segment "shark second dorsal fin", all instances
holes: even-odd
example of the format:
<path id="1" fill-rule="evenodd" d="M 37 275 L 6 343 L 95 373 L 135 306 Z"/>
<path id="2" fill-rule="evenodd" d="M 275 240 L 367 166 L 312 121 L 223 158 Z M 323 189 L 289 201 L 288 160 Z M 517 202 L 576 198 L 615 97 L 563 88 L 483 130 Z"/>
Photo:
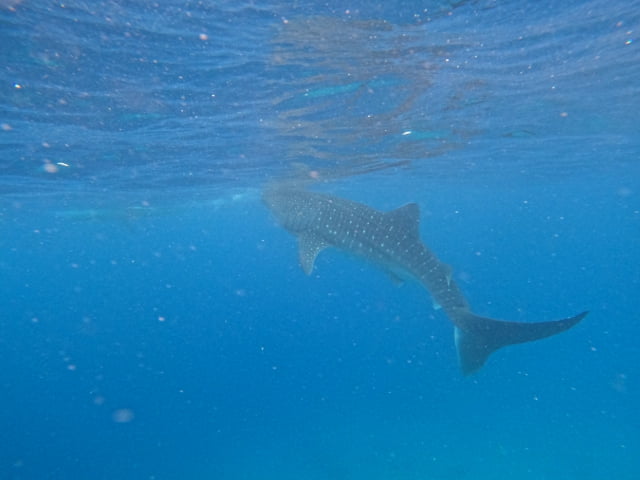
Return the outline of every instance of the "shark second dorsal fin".
<path id="1" fill-rule="evenodd" d="M 325 241 L 312 234 L 307 233 L 299 235 L 299 257 L 300 263 L 304 271 L 308 275 L 310 275 L 313 269 L 315 260 L 317 256 L 321 251 L 329 246 Z"/>
<path id="2" fill-rule="evenodd" d="M 405 205 L 384 214 L 393 225 L 396 228 L 405 232 L 410 236 L 414 238 L 419 238 L 419 223 L 420 211 L 418 203 L 410 203 Z"/>

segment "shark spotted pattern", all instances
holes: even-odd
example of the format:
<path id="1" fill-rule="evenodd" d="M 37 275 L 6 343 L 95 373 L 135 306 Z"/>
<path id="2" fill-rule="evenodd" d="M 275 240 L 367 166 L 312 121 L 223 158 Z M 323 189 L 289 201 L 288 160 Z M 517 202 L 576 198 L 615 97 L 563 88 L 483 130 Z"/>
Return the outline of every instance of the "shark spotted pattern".
<path id="1" fill-rule="evenodd" d="M 533 323 L 511 322 L 482 317 L 472 313 L 468 303 L 452 276 L 450 267 L 440 261 L 430 249 L 421 241 L 419 234 L 419 205 L 411 203 L 390 212 L 381 212 L 363 204 L 325 194 L 317 193 L 286 184 L 269 186 L 263 193 L 263 200 L 283 227 L 298 238 L 300 264 L 307 275 L 312 272 L 317 255 L 325 248 L 332 247 L 351 253 L 377 264 L 396 278 L 413 278 L 422 284 L 432 296 L 434 303 L 440 306 L 454 325 L 455 343 L 462 372 L 466 375 L 473 373 L 482 367 L 491 353 L 504 346 L 532 341 L 551 336 L 571 328 L 589 313 L 583 312 L 573 317 L 560 320 Z"/>

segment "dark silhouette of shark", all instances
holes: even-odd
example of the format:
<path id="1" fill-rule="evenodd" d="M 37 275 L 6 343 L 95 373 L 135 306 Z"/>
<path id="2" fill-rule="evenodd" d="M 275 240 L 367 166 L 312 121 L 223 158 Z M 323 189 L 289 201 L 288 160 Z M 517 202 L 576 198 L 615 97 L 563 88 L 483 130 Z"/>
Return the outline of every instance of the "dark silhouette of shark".
<path id="1" fill-rule="evenodd" d="M 440 306 L 454 325 L 455 331 L 455 343 L 462 372 L 466 375 L 473 373 L 481 368 L 491 353 L 504 346 L 537 340 L 557 334 L 571 328 L 583 319 L 589 312 L 584 312 L 572 317 L 560 320 L 533 323 L 511 322 L 482 317 L 471 312 L 467 301 L 453 279 L 450 267 L 440 261 L 421 240 L 419 234 L 419 205 L 411 203 L 390 212 L 381 212 L 360 203 L 284 184 L 267 187 L 263 194 L 263 200 L 283 227 L 296 236 L 299 242 L 299 257 L 302 268 L 308 275 L 312 272 L 317 255 L 325 248 L 332 247 L 357 255 L 375 263 L 387 271 L 395 278 L 412 278 L 418 281 L 429 291 L 436 305 Z"/>

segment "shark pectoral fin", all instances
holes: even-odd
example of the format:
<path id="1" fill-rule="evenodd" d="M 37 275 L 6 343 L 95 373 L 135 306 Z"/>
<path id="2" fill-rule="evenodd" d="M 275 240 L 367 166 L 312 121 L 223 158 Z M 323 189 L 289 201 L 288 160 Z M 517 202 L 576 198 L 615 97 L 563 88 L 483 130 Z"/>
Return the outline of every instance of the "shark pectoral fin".
<path id="1" fill-rule="evenodd" d="M 560 333 L 572 327 L 578 323 L 586 316 L 588 312 L 583 312 L 576 316 L 560 320 L 530 323 L 502 321 L 478 316 L 468 311 L 461 311 L 452 319 L 455 324 L 455 342 L 461 369 L 464 375 L 468 375 L 478 370 L 483 366 L 490 354 L 504 346 L 538 340 Z"/>
<path id="2" fill-rule="evenodd" d="M 329 246 L 328 244 L 321 239 L 311 234 L 303 234 L 299 236 L 299 260 L 304 272 L 308 275 L 310 275 L 313 269 L 316 258 L 321 251 Z"/>

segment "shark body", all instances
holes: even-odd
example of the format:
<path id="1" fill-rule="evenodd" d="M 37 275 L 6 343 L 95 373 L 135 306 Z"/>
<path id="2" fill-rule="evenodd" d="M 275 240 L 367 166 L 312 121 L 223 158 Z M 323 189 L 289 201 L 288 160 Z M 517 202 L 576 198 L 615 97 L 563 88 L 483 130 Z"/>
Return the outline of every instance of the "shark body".
<path id="1" fill-rule="evenodd" d="M 504 346 L 532 341 L 551 336 L 566 330 L 577 324 L 589 312 L 584 312 L 572 317 L 560 320 L 533 323 L 511 322 L 482 317 L 472 313 L 468 303 L 452 276 L 450 267 L 439 260 L 436 256 L 422 241 L 419 234 L 419 205 L 411 203 L 390 212 L 381 212 L 366 205 L 345 199 L 289 186 L 274 186 L 266 189 L 262 198 L 281 225 L 298 238 L 300 264 L 307 275 L 312 272 L 317 255 L 326 247 L 334 247 L 366 259 L 378 265 L 396 278 L 413 278 L 426 288 L 436 304 L 440 306 L 454 325 L 456 347 L 461 370 L 466 376 L 481 368 L 491 353 Z"/>

